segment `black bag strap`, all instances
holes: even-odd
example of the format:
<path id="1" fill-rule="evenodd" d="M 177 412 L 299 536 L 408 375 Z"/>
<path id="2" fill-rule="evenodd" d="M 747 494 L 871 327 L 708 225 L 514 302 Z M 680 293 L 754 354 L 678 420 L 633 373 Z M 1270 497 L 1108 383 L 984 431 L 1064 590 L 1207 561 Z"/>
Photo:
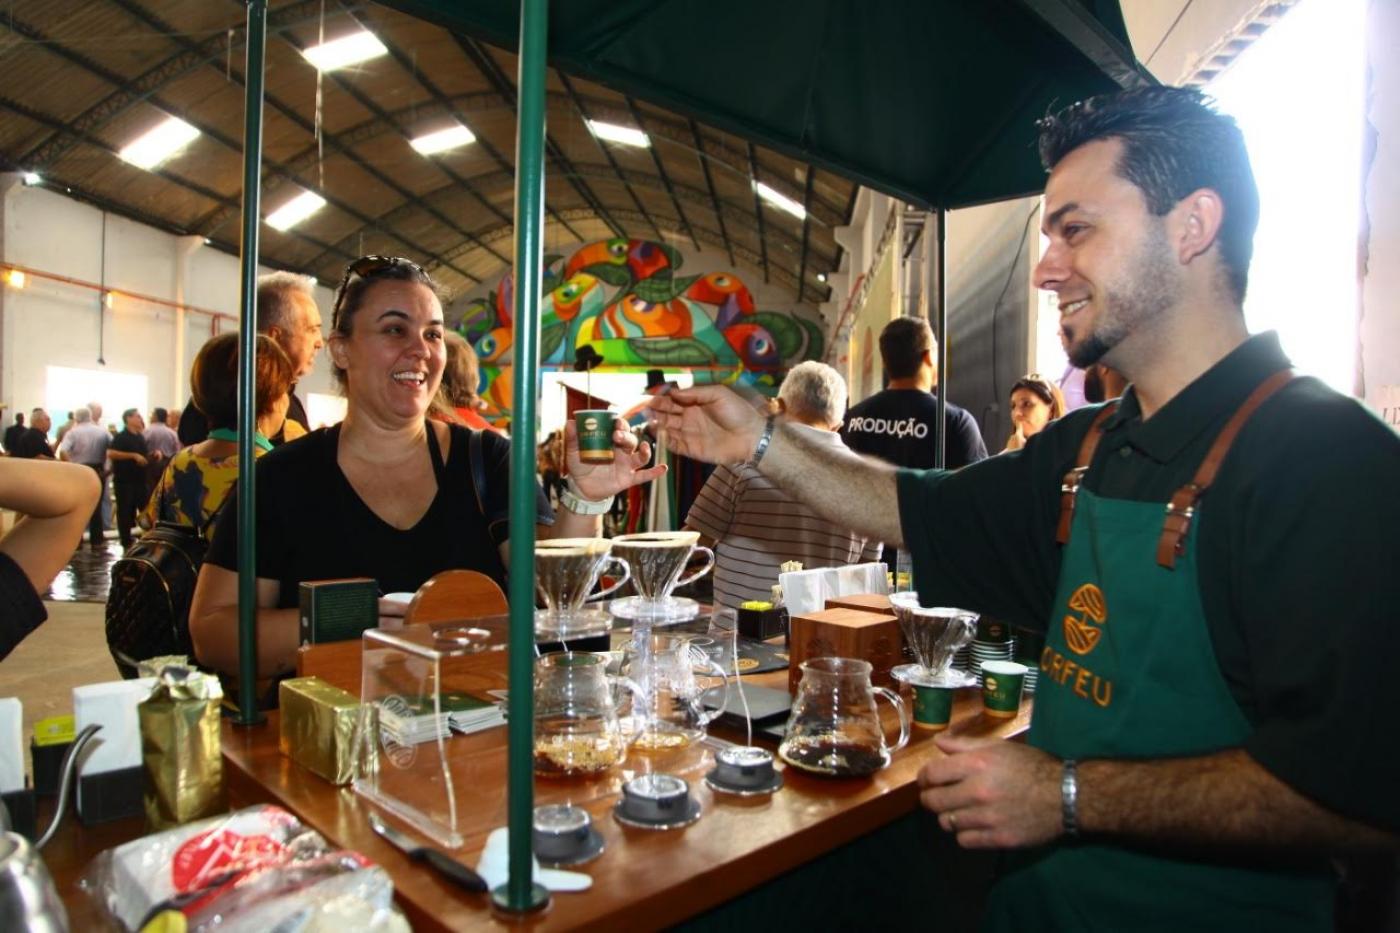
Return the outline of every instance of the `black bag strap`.
<path id="1" fill-rule="evenodd" d="M 445 483 L 445 474 L 446 468 L 442 456 L 435 428 L 433 422 L 429 421 L 425 423 L 429 453 L 438 487 L 442 488 Z"/>
<path id="2" fill-rule="evenodd" d="M 486 479 L 484 461 L 482 431 L 478 429 L 469 429 L 469 438 L 468 447 L 471 475 L 479 513 L 485 518 L 486 512 L 484 505 L 486 486 Z"/>

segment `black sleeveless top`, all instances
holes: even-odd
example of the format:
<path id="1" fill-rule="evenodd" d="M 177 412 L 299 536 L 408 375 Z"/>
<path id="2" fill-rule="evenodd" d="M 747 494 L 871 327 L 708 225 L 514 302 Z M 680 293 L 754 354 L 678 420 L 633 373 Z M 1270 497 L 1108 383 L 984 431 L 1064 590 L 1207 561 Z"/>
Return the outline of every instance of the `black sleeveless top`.
<path id="1" fill-rule="evenodd" d="M 445 569 L 478 569 L 505 587 L 505 572 L 497 547 L 508 538 L 509 464 L 510 441 L 491 430 L 482 434 L 484 487 L 480 509 L 470 464 L 468 428 L 452 424 L 449 456 L 444 462 L 435 430 L 426 432 L 438 490 L 427 511 L 413 527 L 401 531 L 383 521 L 359 497 L 337 464 L 339 427 L 321 428 L 268 454 L 257 461 L 257 577 L 279 580 L 278 608 L 297 607 L 300 581 L 369 576 L 378 582 L 381 593 L 414 591 L 433 575 Z M 218 519 L 207 561 L 230 570 L 237 569 L 237 522 L 236 493 Z M 536 482 L 537 523 L 552 524 L 554 515 Z"/>

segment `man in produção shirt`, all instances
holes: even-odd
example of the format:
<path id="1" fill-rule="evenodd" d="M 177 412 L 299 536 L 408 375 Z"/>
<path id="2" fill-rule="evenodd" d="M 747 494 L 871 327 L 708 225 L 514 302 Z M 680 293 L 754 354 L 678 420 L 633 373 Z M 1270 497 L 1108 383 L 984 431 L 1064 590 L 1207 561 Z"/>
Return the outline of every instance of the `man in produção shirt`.
<path id="1" fill-rule="evenodd" d="M 850 409 L 841 433 L 845 445 L 858 452 L 872 455 L 895 466 L 925 469 L 934 467 L 938 400 L 934 392 L 939 376 L 935 361 L 937 342 L 926 319 L 903 316 L 888 323 L 880 333 L 879 345 L 888 387 Z M 945 467 L 955 470 L 989 456 L 976 421 L 969 412 L 949 402 L 945 402 Z M 884 544 L 884 558 L 892 571 L 898 568 L 898 550 L 891 541 Z"/>
<path id="2" fill-rule="evenodd" d="M 1041 225 L 1048 242 L 1034 281 L 1057 296 L 1062 342 L 1076 367 L 1104 362 L 1132 383 L 1121 400 L 1073 411 L 1015 450 L 956 472 L 896 470 L 866 458 L 836 456 L 716 386 L 674 392 L 653 404 L 672 445 L 719 462 L 748 461 L 832 521 L 909 544 L 921 602 L 966 607 L 1046 632 L 1030 734 L 1025 744 L 943 736 L 920 773 L 921 801 L 965 847 L 1012 849 L 988 907 L 987 928 L 999 931 L 1041 929 L 1331 930 L 1335 887 L 1329 858 L 1357 851 L 1394 851 L 1400 843 L 1400 753 L 1384 710 L 1400 635 L 1394 623 L 1400 580 L 1391 564 L 1400 547 L 1400 438 L 1363 406 L 1310 378 L 1294 378 L 1275 334 L 1248 335 L 1242 310 L 1259 201 L 1242 133 L 1196 90 L 1152 86 L 1089 99 L 1042 121 L 1041 154 L 1049 170 Z"/>

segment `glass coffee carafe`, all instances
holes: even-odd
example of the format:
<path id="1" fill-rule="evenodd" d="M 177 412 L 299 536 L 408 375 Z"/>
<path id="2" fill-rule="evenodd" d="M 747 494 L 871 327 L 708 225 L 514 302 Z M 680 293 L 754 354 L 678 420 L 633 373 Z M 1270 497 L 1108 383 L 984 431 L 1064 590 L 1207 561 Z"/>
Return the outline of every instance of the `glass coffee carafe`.
<path id="1" fill-rule="evenodd" d="M 639 686 L 629 678 L 607 675 L 606 670 L 608 659 L 602 655 L 584 652 L 557 652 L 540 656 L 535 662 L 534 769 L 536 774 L 547 777 L 590 777 L 599 775 L 622 762 L 638 733 L 626 731 L 618 713 L 618 691 L 625 690 L 632 694 L 634 709 L 646 700 Z"/>
<path id="2" fill-rule="evenodd" d="M 716 709 L 707 711 L 702 701 L 705 690 L 696 679 L 696 670 L 721 679 L 727 702 L 730 682 L 728 674 L 702 650 L 692 647 L 690 636 L 654 634 L 647 630 L 635 632 L 633 643 L 626 650 L 624 669 L 641 690 L 641 705 L 633 705 L 633 715 L 639 735 L 636 741 L 639 749 L 652 751 L 682 749 L 703 738 L 707 726 L 723 711 L 725 703 L 720 703 Z"/>
<path id="3" fill-rule="evenodd" d="M 834 777 L 853 777 L 869 775 L 889 764 L 891 753 L 905 746 L 909 738 L 910 722 L 903 700 L 891 690 L 871 684 L 872 664 L 863 660 L 827 657 L 808 660 L 801 664 L 802 675 L 778 755 L 791 766 L 810 773 Z M 875 701 L 876 694 L 883 697 L 896 707 L 901 732 L 893 747 L 888 746 Z"/>

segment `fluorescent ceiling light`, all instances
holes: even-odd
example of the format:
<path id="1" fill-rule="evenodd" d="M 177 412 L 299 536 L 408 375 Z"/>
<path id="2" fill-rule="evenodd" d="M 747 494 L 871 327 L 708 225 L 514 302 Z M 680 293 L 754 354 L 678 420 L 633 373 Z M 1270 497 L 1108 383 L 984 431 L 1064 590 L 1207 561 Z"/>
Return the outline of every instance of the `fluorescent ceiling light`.
<path id="1" fill-rule="evenodd" d="M 39 185 L 42 180 L 41 176 L 37 173 L 33 172 L 25 172 L 23 175 L 23 183 L 28 186 L 32 186 Z"/>
<path id="2" fill-rule="evenodd" d="M 329 71 L 355 64 L 387 53 L 387 49 L 377 37 L 366 29 L 322 44 L 310 47 L 302 51 L 303 56 L 319 71 Z"/>
<path id="3" fill-rule="evenodd" d="M 755 181 L 755 190 L 759 197 L 781 210 L 799 219 L 804 219 L 807 213 L 804 207 L 798 202 L 778 192 L 764 183 Z"/>
<path id="4" fill-rule="evenodd" d="M 164 121 L 123 148 L 118 154 L 121 159 L 137 167 L 149 170 L 167 160 L 200 135 L 198 130 L 186 122 L 176 117 L 167 117 Z"/>
<path id="5" fill-rule="evenodd" d="M 475 140 L 474 134 L 462 124 L 455 124 L 449 127 L 418 136 L 410 140 L 410 144 L 415 150 L 424 155 L 430 155 L 469 144 Z"/>
<path id="6" fill-rule="evenodd" d="M 625 145 L 640 147 L 650 147 L 649 137 L 640 129 L 589 119 L 586 122 L 591 132 L 598 138 Z"/>
<path id="7" fill-rule="evenodd" d="M 325 205 L 325 199 L 312 192 L 303 192 L 266 217 L 266 223 L 278 231 L 285 231 L 305 219 Z"/>

